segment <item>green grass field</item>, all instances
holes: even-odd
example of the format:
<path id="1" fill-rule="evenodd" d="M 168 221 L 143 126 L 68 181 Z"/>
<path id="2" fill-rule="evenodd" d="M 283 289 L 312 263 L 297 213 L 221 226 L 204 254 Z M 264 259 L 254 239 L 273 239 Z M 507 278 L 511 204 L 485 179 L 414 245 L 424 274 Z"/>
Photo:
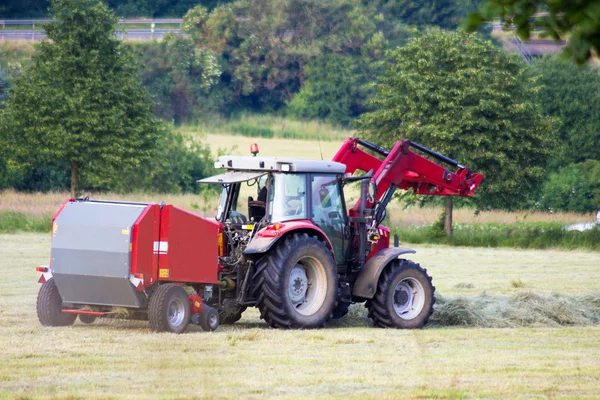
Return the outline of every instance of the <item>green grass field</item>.
<path id="1" fill-rule="evenodd" d="M 77 322 L 69 328 L 42 328 L 37 320 L 35 306 L 38 285 L 35 266 L 47 263 L 49 256 L 49 234 L 22 234 L 0 235 L 2 267 L 0 280 L 0 398 L 62 398 L 200 398 L 351 398 L 597 398 L 600 391 L 600 328 L 597 324 L 552 328 L 540 325 L 514 329 L 499 329 L 431 327 L 415 331 L 384 330 L 371 328 L 361 314 L 332 323 L 326 329 L 306 331 L 283 331 L 267 329 L 255 310 L 249 310 L 240 322 L 230 327 L 222 326 L 214 333 L 204 333 L 194 326 L 184 335 L 154 334 L 144 322 L 101 320 L 89 326 Z M 525 291 L 579 295 L 597 292 L 600 279 L 600 254 L 591 252 L 528 251 L 420 246 L 413 259 L 428 267 L 438 291 L 446 297 L 478 295 L 482 292 L 509 296 Z"/>

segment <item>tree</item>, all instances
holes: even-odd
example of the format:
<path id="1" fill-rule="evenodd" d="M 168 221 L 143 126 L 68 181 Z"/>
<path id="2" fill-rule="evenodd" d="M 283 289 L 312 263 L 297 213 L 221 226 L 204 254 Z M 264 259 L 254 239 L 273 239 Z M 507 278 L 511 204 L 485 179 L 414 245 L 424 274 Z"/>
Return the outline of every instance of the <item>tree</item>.
<path id="1" fill-rule="evenodd" d="M 541 29 L 542 33 L 557 41 L 568 36 L 568 44 L 565 50 L 566 54 L 578 64 L 583 64 L 592 56 L 593 52 L 600 55 L 600 8 L 596 0 L 488 0 L 482 4 L 478 11 L 470 15 L 467 21 L 467 29 L 473 31 L 483 24 L 498 18 L 502 19 L 506 27 L 514 25 L 519 36 L 524 39 L 528 39 L 532 31 Z M 543 15 L 534 16 L 542 11 Z"/>
<path id="2" fill-rule="evenodd" d="M 597 68 L 587 67 L 577 67 L 571 62 L 566 62 L 556 57 L 545 57 L 534 62 L 526 73 L 540 85 L 540 90 L 535 93 L 536 100 L 541 106 L 544 113 L 559 118 L 561 122 L 558 152 L 554 157 L 552 164 L 554 168 L 566 166 L 571 163 L 579 163 L 589 159 L 600 160 L 600 112 L 600 75 Z"/>
<path id="3" fill-rule="evenodd" d="M 369 63 L 353 57 L 335 54 L 331 54 L 315 59 L 304 67 L 304 83 L 302 88 L 288 104 L 288 111 L 293 115 L 303 118 L 319 118 L 346 125 L 366 110 L 365 102 L 369 93 L 366 88 L 369 76 Z"/>
<path id="4" fill-rule="evenodd" d="M 377 143 L 389 147 L 399 139 L 408 138 L 453 158 L 486 176 L 474 200 L 480 209 L 499 208 L 509 209 L 522 207 L 545 176 L 544 166 L 551 151 L 551 139 L 555 133 L 551 119 L 544 117 L 529 96 L 530 88 L 522 78 L 524 68 L 520 61 L 509 58 L 499 49 L 475 35 L 437 30 L 431 30 L 410 40 L 407 45 L 389 53 L 392 63 L 384 77 L 372 102 L 377 110 L 362 116 L 360 120 L 361 133 Z M 450 216 L 452 203 L 448 200 L 447 206 Z M 447 233 L 451 233 L 451 222 L 446 227 Z"/>
<path id="5" fill-rule="evenodd" d="M 195 46 L 192 38 L 168 34 L 160 42 L 145 42 L 134 45 L 141 48 L 141 62 L 144 67 L 143 78 L 144 85 L 155 98 L 155 114 L 168 121 L 173 121 L 177 124 L 190 121 L 202 114 L 207 114 L 216 108 L 212 101 L 212 88 L 218 83 L 221 71 L 216 55 L 209 49 L 200 48 Z"/>
<path id="6" fill-rule="evenodd" d="M 464 16 L 465 7 L 459 1 L 453 0 L 380 0 L 382 8 L 394 18 L 399 19 L 410 25 L 425 26 L 435 26 L 446 29 L 456 29 L 460 23 L 460 18 Z"/>
<path id="7" fill-rule="evenodd" d="M 21 163 L 62 162 L 68 164 L 71 172 L 71 196 L 77 195 L 81 172 L 92 174 L 101 178 L 118 176 L 125 168 L 141 165 L 151 154 L 161 133 L 162 125 L 152 114 L 152 101 L 141 85 L 138 68 L 129 49 L 114 37 L 114 25 L 118 20 L 100 0 L 52 0 L 50 12 L 54 21 L 44 27 L 50 41 L 40 42 L 30 66 L 13 82 L 14 86 L 8 98 L 0 119 L 4 139 L 11 152 Z"/>

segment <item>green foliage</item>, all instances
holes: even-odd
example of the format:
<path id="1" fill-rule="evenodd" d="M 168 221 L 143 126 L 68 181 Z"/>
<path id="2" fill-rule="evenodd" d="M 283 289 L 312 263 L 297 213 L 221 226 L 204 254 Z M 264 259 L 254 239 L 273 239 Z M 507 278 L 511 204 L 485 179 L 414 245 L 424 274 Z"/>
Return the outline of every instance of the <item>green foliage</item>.
<path id="1" fill-rule="evenodd" d="M 556 57 L 545 57 L 534 62 L 529 69 L 527 75 L 536 81 L 540 86 L 539 91 L 535 92 L 535 98 L 542 107 L 545 114 L 557 117 L 562 122 L 559 129 L 560 135 L 559 150 L 554 157 L 553 166 L 564 166 L 571 163 L 583 162 L 587 159 L 600 160 L 600 112 L 600 76 L 597 68 L 585 67 L 578 68 L 572 62 L 565 62 Z"/>
<path id="2" fill-rule="evenodd" d="M 588 160 L 582 163 L 569 165 L 550 175 L 543 187 L 541 201 L 541 207 L 555 211 L 565 211 L 585 213 L 600 210 L 600 161 L 592 160 Z"/>
<path id="3" fill-rule="evenodd" d="M 144 65 L 143 82 L 155 99 L 154 111 L 156 115 L 168 121 L 173 121 L 176 125 L 216 111 L 219 107 L 218 95 L 211 90 L 218 82 L 221 71 L 216 54 L 209 49 L 196 47 L 192 39 L 177 35 L 166 35 L 160 42 L 144 42 L 134 45 L 139 50 L 140 63 Z"/>
<path id="4" fill-rule="evenodd" d="M 476 195 L 475 200 L 479 208 L 518 208 L 523 206 L 546 176 L 544 167 L 551 152 L 555 130 L 551 119 L 543 116 L 536 104 L 531 101 L 529 92 L 533 90 L 522 78 L 524 68 L 521 63 L 508 57 L 489 42 L 465 33 L 431 30 L 410 40 L 407 45 L 389 53 L 392 63 L 384 77 L 372 102 L 376 110 L 360 118 L 361 134 L 377 143 L 390 148 L 399 139 L 408 138 L 453 158 L 486 176 Z"/>
<path id="5" fill-rule="evenodd" d="M 196 180 L 215 174 L 212 155 L 208 146 L 204 145 L 190 137 L 177 132 L 168 132 L 160 141 L 160 145 L 155 149 L 147 163 L 138 168 L 124 171 L 123 177 L 118 181 L 110 182 L 101 189 L 122 192 L 128 192 L 132 189 L 150 192 L 171 193 L 199 193 L 203 190 L 215 189 L 215 187 L 205 185 L 201 186 L 196 184 Z"/>
<path id="6" fill-rule="evenodd" d="M 464 10 L 464 6 L 461 1 L 451 0 L 381 0 L 382 8 L 394 17 L 399 19 L 408 24 L 420 26 L 436 26 L 446 29 L 456 29 L 461 19 L 465 15 Z"/>
<path id="7" fill-rule="evenodd" d="M 99 0 L 53 0 L 51 14 L 54 22 L 44 26 L 50 40 L 39 43 L 31 64 L 14 81 L 14 88 L 0 117 L 1 130 L 0 142 L 18 164 L 28 166 L 57 162 L 68 164 L 72 172 L 72 192 L 77 190 L 79 170 L 104 180 L 117 179 L 124 168 L 140 166 L 151 154 L 162 129 L 160 122 L 152 115 L 152 102 L 139 81 L 138 68 L 129 50 L 112 35 L 117 18 Z"/>
<path id="8" fill-rule="evenodd" d="M 12 233 L 20 231 L 31 232 L 50 232 L 51 228 L 51 217 L 39 217 L 8 211 L 0 211 L 0 233 Z"/>
<path id="9" fill-rule="evenodd" d="M 347 125 L 366 110 L 365 102 L 371 93 L 366 86 L 373 77 L 369 75 L 370 63 L 354 57 L 336 54 L 329 54 L 318 58 L 307 64 L 304 69 L 304 83 L 302 88 L 288 104 L 288 112 L 296 117 L 312 119 L 318 118 L 332 121 L 343 125 Z"/>
<path id="10" fill-rule="evenodd" d="M 568 44 L 564 51 L 572 59 L 578 64 L 583 64 L 592 56 L 593 52 L 600 53 L 600 8 L 598 2 L 594 0 L 581 0 L 577 1 L 565 0 L 489 0 L 482 4 L 478 11 L 470 15 L 466 25 L 468 29 L 473 30 L 485 23 L 498 18 L 502 19 L 507 27 L 512 24 L 516 27 L 517 33 L 521 38 L 528 39 L 532 30 L 542 30 L 543 34 L 557 40 L 568 37 Z M 545 15 L 538 17 L 533 16 L 539 12 L 545 12 Z"/>
<path id="11" fill-rule="evenodd" d="M 316 97 L 312 94 L 324 79 L 323 63 L 331 62 L 346 76 L 359 86 L 351 88 L 352 93 L 359 93 L 366 75 L 371 69 L 358 71 L 359 66 L 351 66 L 351 61 L 362 66 L 361 56 L 375 61 L 382 59 L 384 50 L 407 37 L 407 31 L 399 27 L 397 21 L 386 20 L 376 3 L 366 3 L 359 0 L 337 0 L 329 2 L 314 0 L 264 0 L 258 1 L 238 0 L 217 7 L 209 13 L 202 7 L 197 7 L 189 11 L 184 20 L 184 29 L 196 42 L 197 46 L 211 49 L 221 55 L 223 60 L 222 91 L 229 107 L 238 107 L 260 111 L 269 111 L 281 109 L 300 89 L 304 79 L 312 80 L 304 98 L 298 99 L 293 112 L 299 115 L 315 113 L 300 104 Z M 333 118 L 347 120 L 348 106 L 339 98 L 341 94 L 329 94 L 339 103 L 332 111 Z M 331 53 L 337 56 L 319 64 L 310 64 Z M 306 64 L 311 65 L 312 71 L 307 73 Z M 316 114 L 328 114 L 320 108 Z M 359 109 L 351 109 L 350 113 L 358 113 Z M 319 101 L 326 103 L 328 98 Z"/>
<path id="12" fill-rule="evenodd" d="M 153 0 L 105 0 L 106 4 L 115 11 L 115 14 L 121 17 L 145 17 L 152 18 L 169 17 L 174 18 L 183 16 L 189 9 L 199 4 L 210 9 L 215 8 L 218 4 L 227 2 L 231 0 L 163 0 L 159 1 Z M 43 18 L 48 16 L 49 0 L 3 0 L 0 6 L 0 14 L 3 18 L 10 19 Z"/>
<path id="13" fill-rule="evenodd" d="M 485 247 L 506 247 L 532 249 L 539 249 L 554 248 L 600 250 L 600 225 L 582 232 L 565 230 L 562 225 L 555 223 L 534 223 L 494 224 L 455 224 L 452 238 L 444 235 L 432 235 L 432 226 L 415 227 L 393 231 L 398 235 L 401 242 L 416 243 L 427 243 L 444 244 L 454 246 Z"/>

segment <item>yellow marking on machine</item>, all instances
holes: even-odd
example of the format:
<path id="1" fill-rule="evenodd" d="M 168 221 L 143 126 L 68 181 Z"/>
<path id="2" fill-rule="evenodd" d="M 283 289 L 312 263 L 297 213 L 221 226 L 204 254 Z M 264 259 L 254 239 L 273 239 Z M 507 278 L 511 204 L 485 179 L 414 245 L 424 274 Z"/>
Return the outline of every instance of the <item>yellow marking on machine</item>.
<path id="1" fill-rule="evenodd" d="M 254 226 L 255 225 L 249 224 L 245 225 L 242 225 L 242 229 L 247 230 L 252 230 Z"/>
<path id="2" fill-rule="evenodd" d="M 58 229 L 58 225 L 59 224 L 55 223 L 53 225 L 53 233 L 57 233 Z"/>
<path id="3" fill-rule="evenodd" d="M 159 278 L 169 278 L 169 269 L 159 269 Z"/>
<path id="4" fill-rule="evenodd" d="M 122 229 L 122 231 L 121 231 L 123 235 L 128 235 L 130 234 L 130 230 L 128 229 Z"/>

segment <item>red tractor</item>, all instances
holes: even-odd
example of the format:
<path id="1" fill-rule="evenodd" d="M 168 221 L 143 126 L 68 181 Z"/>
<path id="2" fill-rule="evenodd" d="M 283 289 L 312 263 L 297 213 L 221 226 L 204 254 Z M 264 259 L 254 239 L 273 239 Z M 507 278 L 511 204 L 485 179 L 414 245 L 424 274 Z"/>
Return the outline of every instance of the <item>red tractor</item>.
<path id="1" fill-rule="evenodd" d="M 71 325 L 79 314 L 81 321 L 88 323 L 99 317 L 147 318 L 155 331 L 183 332 L 190 322 L 199 324 L 206 330 L 215 330 L 219 323 L 235 323 L 247 307 L 258 307 L 262 319 L 275 328 L 314 328 L 323 326 L 329 319 L 343 317 L 352 303 L 365 303 L 375 327 L 421 328 L 433 312 L 435 290 L 425 269 L 403 257 L 415 250 L 390 245 L 390 230 L 381 224 L 388 204 L 397 188 L 425 195 L 472 196 L 483 178 L 449 158 L 408 140 L 399 141 L 390 152 L 357 138 L 349 138 L 330 162 L 256 156 L 257 148 L 253 149 L 254 157 L 221 156 L 215 164 L 226 172 L 198 181 L 204 184 L 218 184 L 222 188 L 215 219 L 206 219 L 170 205 L 94 201 L 88 199 L 67 201 L 54 217 L 51 266 L 39 268 L 43 285 L 38 296 L 38 316 L 42 325 Z M 346 209 L 344 187 L 353 182 L 360 182 L 359 200 L 351 209 Z M 453 167 L 452 171 L 416 153 L 413 148 Z"/>

